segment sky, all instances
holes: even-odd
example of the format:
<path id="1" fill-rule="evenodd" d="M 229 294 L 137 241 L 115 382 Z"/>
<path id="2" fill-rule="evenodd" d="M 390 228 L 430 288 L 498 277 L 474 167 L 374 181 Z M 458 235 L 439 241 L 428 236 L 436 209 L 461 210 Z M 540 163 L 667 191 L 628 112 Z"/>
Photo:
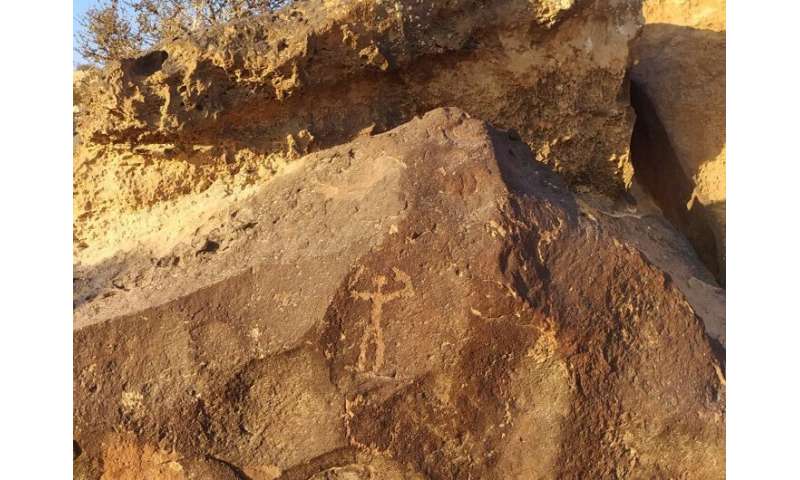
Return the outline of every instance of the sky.
<path id="1" fill-rule="evenodd" d="M 98 4 L 100 0 L 73 0 L 73 48 L 74 46 L 75 33 L 80 29 L 79 19 L 89 8 Z M 73 66 L 87 62 L 73 49 Z"/>
<path id="2" fill-rule="evenodd" d="M 80 19 L 88 9 L 106 3 L 102 0 L 73 0 L 73 68 L 83 63 L 88 63 L 81 55 L 74 51 L 74 41 L 76 32 L 81 31 Z"/>

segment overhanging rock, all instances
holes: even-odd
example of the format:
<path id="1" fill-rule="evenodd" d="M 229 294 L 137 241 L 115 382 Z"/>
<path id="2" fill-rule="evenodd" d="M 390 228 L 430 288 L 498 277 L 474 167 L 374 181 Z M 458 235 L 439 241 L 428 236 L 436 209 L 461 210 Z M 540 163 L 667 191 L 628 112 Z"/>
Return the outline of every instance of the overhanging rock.
<path id="1" fill-rule="evenodd" d="M 263 155 L 279 152 L 288 158 L 349 141 L 360 132 L 383 132 L 436 107 L 456 106 L 501 128 L 514 129 L 537 154 L 537 159 L 554 167 L 573 185 L 587 185 L 604 192 L 618 194 L 630 183 L 632 172 L 628 149 L 633 117 L 627 101 L 626 68 L 628 64 L 628 43 L 641 27 L 641 6 L 639 1 L 595 0 L 584 1 L 456 0 L 446 2 L 409 0 L 325 1 L 297 1 L 280 14 L 234 23 L 193 38 L 177 39 L 138 59 L 126 60 L 107 69 L 81 116 L 81 130 L 87 139 L 99 143 L 127 143 L 211 147 L 232 159 L 241 148 Z"/>

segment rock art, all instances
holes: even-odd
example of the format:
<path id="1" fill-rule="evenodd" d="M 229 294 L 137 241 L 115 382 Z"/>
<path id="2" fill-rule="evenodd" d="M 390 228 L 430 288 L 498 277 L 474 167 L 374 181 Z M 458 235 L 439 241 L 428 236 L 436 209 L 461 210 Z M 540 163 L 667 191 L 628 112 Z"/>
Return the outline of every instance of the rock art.
<path id="1" fill-rule="evenodd" d="M 247 197 L 205 219 L 206 227 L 159 258 L 142 249 L 76 269 L 74 353 L 74 445 L 76 478 L 441 479 L 616 478 L 724 478 L 725 410 L 724 365 L 705 311 L 694 308 L 678 282 L 619 225 L 575 195 L 550 167 L 540 164 L 517 132 L 497 129 L 457 108 L 435 109 L 394 129 L 302 156 Z M 674 254 L 673 261 L 696 262 L 671 268 L 698 271 L 697 260 Z"/>
<path id="2" fill-rule="evenodd" d="M 725 477 L 725 187 L 725 1 L 701 0 L 392 0 L 297 0 L 277 12 L 170 39 L 141 55 L 74 73 L 73 474 L 78 479 L 210 479 L 253 480 L 663 478 L 718 479 Z"/>

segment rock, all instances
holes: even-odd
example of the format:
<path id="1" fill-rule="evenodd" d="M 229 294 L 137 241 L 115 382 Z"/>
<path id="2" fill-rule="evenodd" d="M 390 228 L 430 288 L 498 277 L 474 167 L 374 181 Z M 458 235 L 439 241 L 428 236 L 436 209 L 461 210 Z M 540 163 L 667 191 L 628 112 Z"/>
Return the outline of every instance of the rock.
<path id="1" fill-rule="evenodd" d="M 637 172 L 654 169 L 653 164 L 672 166 L 653 173 L 650 183 L 668 217 L 691 239 L 698 250 L 706 256 L 706 262 L 724 284 L 725 247 L 725 0 L 645 0 L 643 11 L 646 24 L 632 47 L 633 66 L 631 72 L 640 133 L 653 148 L 640 147 L 639 164 L 634 160 Z M 662 130 L 664 141 L 658 140 Z"/>
<path id="2" fill-rule="evenodd" d="M 197 217 L 186 197 L 208 196 L 207 203 L 227 202 L 222 197 L 264 181 L 290 161 L 306 153 L 346 143 L 359 135 L 381 133 L 434 108 L 453 105 L 503 128 L 512 129 L 537 153 L 537 159 L 556 168 L 572 185 L 584 185 L 615 195 L 625 191 L 633 172 L 628 149 L 633 117 L 627 98 L 628 43 L 641 27 L 639 2 L 550 0 L 450 1 L 295 1 L 291 7 L 274 15 L 237 22 L 197 36 L 176 39 L 141 57 L 109 65 L 78 117 L 84 141 L 76 163 L 76 257 L 80 263 L 100 263 L 118 250 L 141 248 L 139 243 L 155 234 L 154 245 L 171 244 L 184 232 L 158 232 L 174 229 L 149 214 L 147 220 L 136 214 L 174 202 L 172 216 Z"/>
<path id="3" fill-rule="evenodd" d="M 688 239 L 674 228 L 654 202 L 636 183 L 632 192 L 634 203 L 613 200 L 601 195 L 588 192 L 576 194 L 581 213 L 593 219 L 613 236 L 634 248 L 665 273 L 684 296 L 691 307 L 703 321 L 713 347 L 719 354 L 723 363 L 726 343 L 725 302 L 725 290 L 719 287 L 713 274 L 708 270 Z"/>
<path id="4" fill-rule="evenodd" d="M 76 330 L 74 334 L 74 434 L 84 471 L 142 478 L 154 462 L 160 478 L 190 478 L 188 471 L 217 468 L 248 478 L 371 478 L 473 478 L 724 478 L 725 376 L 702 322 L 672 278 L 620 234 L 580 205 L 563 181 L 540 163 L 514 132 L 497 130 L 455 109 L 437 109 L 383 134 L 368 136 L 296 160 L 250 197 L 211 217 L 203 231 L 158 259 L 141 250 L 76 270 Z"/>

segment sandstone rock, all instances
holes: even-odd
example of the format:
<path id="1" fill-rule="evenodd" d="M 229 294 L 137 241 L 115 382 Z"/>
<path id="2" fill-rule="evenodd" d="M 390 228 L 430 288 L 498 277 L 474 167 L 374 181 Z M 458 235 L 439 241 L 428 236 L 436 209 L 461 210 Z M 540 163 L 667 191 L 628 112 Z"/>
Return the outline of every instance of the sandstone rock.
<path id="1" fill-rule="evenodd" d="M 272 16 L 235 23 L 195 37 L 174 39 L 146 55 L 109 66 L 81 112 L 79 123 L 84 142 L 77 156 L 75 179 L 76 257 L 80 263 L 97 263 L 111 256 L 115 250 L 138 249 L 148 237 L 153 245 L 172 244 L 187 233 L 152 216 L 150 210 L 173 208 L 164 216 L 190 218 L 199 214 L 185 198 L 198 195 L 205 204 L 232 203 L 221 199 L 269 179 L 290 160 L 306 153 L 345 143 L 360 134 L 383 132 L 436 107 L 455 106 L 503 128 L 511 128 L 537 152 L 537 159 L 556 168 L 573 184 L 619 195 L 630 183 L 632 169 L 628 149 L 633 116 L 627 101 L 628 44 L 641 26 L 640 2 L 526 0 L 422 2 L 416 0 L 296 1 L 289 9 Z"/>
<path id="2" fill-rule="evenodd" d="M 74 357 L 76 467 L 87 477 L 143 478 L 156 468 L 158 478 L 202 478 L 202 474 L 256 479 L 323 478 L 724 478 L 725 380 L 702 321 L 675 282 L 610 224 L 585 209 L 550 170 L 534 161 L 530 149 L 511 132 L 499 131 L 454 109 L 438 109 L 385 133 L 308 155 L 295 161 L 247 199 L 210 217 L 201 232 L 157 259 L 142 251 L 122 253 L 100 264 L 77 267 Z"/>
<path id="3" fill-rule="evenodd" d="M 713 274 L 706 267 L 689 240 L 683 235 L 665 218 L 660 209 L 641 187 L 635 183 L 632 191 L 633 203 L 609 198 L 599 194 L 589 192 L 576 194 L 580 211 L 598 223 L 614 237 L 636 249 L 650 261 L 665 273 L 684 296 L 694 311 L 702 318 L 709 338 L 724 364 L 724 353 L 726 341 L 725 289 L 719 287 Z"/>
<path id="4" fill-rule="evenodd" d="M 668 24 L 689 27 L 696 29 L 721 32 L 725 31 L 726 25 L 725 10 L 726 0 L 644 0 L 642 7 L 642 13 L 647 24 Z"/>
<path id="5" fill-rule="evenodd" d="M 724 251 L 724 14 L 708 0 L 584 1 L 389 1 L 301 0 L 275 16 L 242 21 L 191 37 L 173 39 L 148 54 L 75 77 L 74 471 L 76 478 L 262 479 L 633 478 L 720 478 L 724 476 L 725 392 L 725 295 L 701 261 L 715 269 L 708 251 Z M 626 77 L 628 47 L 645 19 L 648 25 L 635 41 L 632 98 L 638 116 L 629 157 L 632 120 Z"/>
<path id="6" fill-rule="evenodd" d="M 653 169 L 652 164 L 675 165 L 670 171 L 660 169 L 651 182 L 668 216 L 692 239 L 695 246 L 709 258 L 707 263 L 718 272 L 720 280 L 724 282 L 725 248 L 725 0 L 645 0 L 643 11 L 646 24 L 632 48 L 633 65 L 630 78 L 637 89 L 640 130 L 647 130 L 648 143 L 657 147 L 642 150 L 636 170 Z M 664 132 L 666 145 L 653 139 Z"/>

